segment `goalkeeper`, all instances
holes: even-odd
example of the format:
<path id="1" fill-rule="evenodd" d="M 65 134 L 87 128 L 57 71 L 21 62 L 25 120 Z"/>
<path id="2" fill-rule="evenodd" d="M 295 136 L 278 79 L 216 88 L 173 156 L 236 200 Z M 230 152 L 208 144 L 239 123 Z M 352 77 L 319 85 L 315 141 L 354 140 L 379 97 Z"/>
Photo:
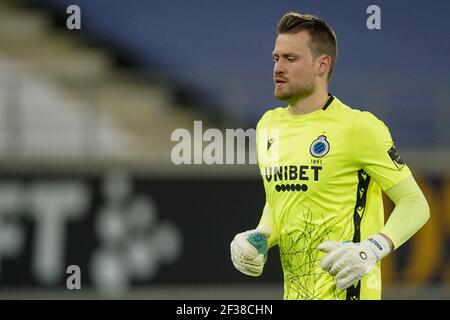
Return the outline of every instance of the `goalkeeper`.
<path id="1" fill-rule="evenodd" d="M 231 258 L 236 269 L 252 277 L 262 274 L 269 248 L 278 245 L 284 277 L 284 299 L 381 299 L 381 280 L 380 261 L 404 243 L 424 225 L 429 217 L 428 205 L 411 172 L 398 153 L 386 125 L 370 113 L 350 108 L 328 92 L 328 84 L 336 62 L 337 50 L 335 32 L 321 19 L 314 16 L 288 12 L 280 21 L 273 54 L 274 64 L 273 78 L 276 98 L 287 103 L 287 107 L 281 107 L 267 111 L 259 121 L 256 129 L 258 162 L 264 184 L 266 203 L 259 223 L 256 229 L 237 234 L 231 243 Z M 396 204 L 385 225 L 381 190 Z"/>

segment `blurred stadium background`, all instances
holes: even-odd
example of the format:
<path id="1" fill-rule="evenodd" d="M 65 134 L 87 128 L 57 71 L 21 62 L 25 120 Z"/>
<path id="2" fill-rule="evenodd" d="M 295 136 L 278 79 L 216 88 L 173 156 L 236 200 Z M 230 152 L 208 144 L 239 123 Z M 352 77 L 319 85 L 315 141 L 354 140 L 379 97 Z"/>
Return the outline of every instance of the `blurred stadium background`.
<path id="1" fill-rule="evenodd" d="M 403 157 L 414 171 L 429 201 L 432 216 L 425 227 L 406 244 L 383 262 L 384 299 L 450 299 L 450 59 L 449 1 L 398 0 L 394 1 L 202 1 L 36 0 L 32 1 L 2 0 L 0 6 L 0 299 L 68 299 L 89 298 L 180 299 L 280 299 L 282 295 L 282 275 L 276 252 L 272 250 L 265 273 L 258 279 L 246 277 L 235 271 L 229 259 L 229 244 L 235 233 L 253 227 L 258 220 L 264 203 L 263 188 L 255 165 L 174 165 L 171 161 L 171 133 L 177 128 L 193 129 L 193 120 L 203 120 L 203 128 L 253 128 L 265 109 L 280 105 L 272 96 L 272 53 L 278 19 L 287 11 L 309 12 L 324 17 L 337 31 L 340 52 L 330 91 L 352 106 L 371 111 L 387 123 Z M 366 29 L 367 7 L 375 3 L 381 7 L 381 30 Z M 74 4 L 81 8 L 81 30 L 67 30 L 67 7 Z M 81 290 L 68 290 L 66 268 L 75 264 L 81 268 Z M 386 200 L 387 213 L 393 205 Z"/>

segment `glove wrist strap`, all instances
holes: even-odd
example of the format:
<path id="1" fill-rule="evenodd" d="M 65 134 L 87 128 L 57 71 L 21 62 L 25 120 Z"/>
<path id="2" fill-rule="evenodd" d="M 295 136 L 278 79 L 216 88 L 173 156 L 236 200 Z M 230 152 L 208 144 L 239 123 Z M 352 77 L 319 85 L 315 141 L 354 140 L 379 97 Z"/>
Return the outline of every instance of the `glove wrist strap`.
<path id="1" fill-rule="evenodd" d="M 376 235 L 369 237 L 368 241 L 370 242 L 374 251 L 377 256 L 378 260 L 380 260 L 387 256 L 391 251 L 390 245 L 386 238 L 379 234 L 376 234 Z"/>

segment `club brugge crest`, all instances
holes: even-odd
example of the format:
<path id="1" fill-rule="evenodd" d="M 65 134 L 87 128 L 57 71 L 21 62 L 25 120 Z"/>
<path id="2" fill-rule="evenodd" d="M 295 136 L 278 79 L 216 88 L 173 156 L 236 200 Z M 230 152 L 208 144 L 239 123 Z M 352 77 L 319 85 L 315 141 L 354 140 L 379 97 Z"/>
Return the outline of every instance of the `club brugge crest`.
<path id="1" fill-rule="evenodd" d="M 328 141 L 327 140 L 326 136 L 322 135 L 312 142 L 310 149 L 310 153 L 315 157 L 319 158 L 324 156 L 329 152 L 330 146 Z"/>

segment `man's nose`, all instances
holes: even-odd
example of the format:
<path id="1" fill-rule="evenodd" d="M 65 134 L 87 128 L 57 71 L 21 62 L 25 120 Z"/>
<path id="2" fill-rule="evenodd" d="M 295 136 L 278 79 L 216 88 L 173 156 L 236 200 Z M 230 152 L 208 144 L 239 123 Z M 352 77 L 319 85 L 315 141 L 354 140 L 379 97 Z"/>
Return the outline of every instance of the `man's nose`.
<path id="1" fill-rule="evenodd" d="M 275 63 L 274 68 L 274 74 L 276 75 L 280 75 L 285 73 L 285 69 L 283 65 L 279 61 Z"/>

